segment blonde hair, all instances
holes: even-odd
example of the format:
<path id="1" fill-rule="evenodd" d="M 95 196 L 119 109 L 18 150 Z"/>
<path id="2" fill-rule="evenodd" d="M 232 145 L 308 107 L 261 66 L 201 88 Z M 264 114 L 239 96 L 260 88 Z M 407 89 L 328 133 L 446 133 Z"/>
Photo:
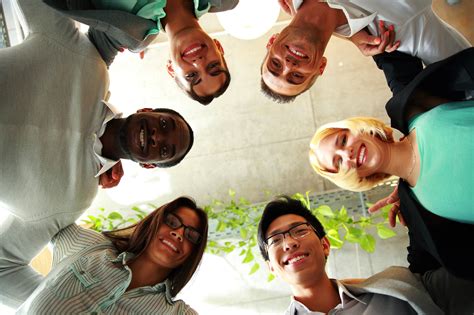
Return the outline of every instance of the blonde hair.
<path id="1" fill-rule="evenodd" d="M 365 134 L 377 137 L 386 142 L 394 142 L 392 128 L 387 125 L 378 119 L 367 117 L 354 117 L 343 120 L 326 124 L 318 128 L 310 143 L 310 148 L 309 155 L 310 163 L 314 170 L 320 175 L 328 179 L 338 186 L 344 189 L 354 191 L 364 191 L 370 189 L 392 175 L 382 173 L 374 174 L 366 177 L 360 178 L 355 169 L 349 169 L 343 164 L 337 173 L 331 172 L 323 167 L 317 157 L 316 152 L 320 141 L 329 136 L 341 130 L 349 130 L 354 136 Z"/>

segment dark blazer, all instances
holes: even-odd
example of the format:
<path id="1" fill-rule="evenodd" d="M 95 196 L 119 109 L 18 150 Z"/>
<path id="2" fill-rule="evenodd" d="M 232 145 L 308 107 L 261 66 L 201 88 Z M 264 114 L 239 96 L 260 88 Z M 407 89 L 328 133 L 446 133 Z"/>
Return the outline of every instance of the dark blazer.
<path id="1" fill-rule="evenodd" d="M 409 267 L 412 272 L 422 273 L 443 266 L 451 273 L 456 276 L 467 279 L 474 280 L 474 256 L 471 251 L 474 244 L 474 225 L 462 223 L 447 219 L 432 213 L 423 207 L 413 196 L 408 184 L 400 179 L 398 190 L 401 204 L 400 208 L 408 227 L 410 243 L 408 249 L 408 257 Z M 474 90 L 474 48 L 469 48 L 446 59 L 430 65 L 420 72 L 421 62 L 416 58 L 408 55 L 402 56 L 400 52 L 395 55 L 385 54 L 375 59 L 378 66 L 384 71 L 394 95 L 386 105 L 387 112 L 391 119 L 391 125 L 405 134 L 409 134 L 408 125 L 408 113 L 415 102 L 409 102 L 417 90 L 422 90 L 431 95 L 449 99 L 455 101 L 464 100 L 466 90 Z"/>

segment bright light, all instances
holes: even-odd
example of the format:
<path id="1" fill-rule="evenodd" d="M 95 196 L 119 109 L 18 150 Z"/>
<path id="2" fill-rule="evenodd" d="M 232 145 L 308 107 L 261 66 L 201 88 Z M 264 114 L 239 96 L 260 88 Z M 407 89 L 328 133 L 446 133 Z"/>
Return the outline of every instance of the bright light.
<path id="1" fill-rule="evenodd" d="M 223 28 L 231 35 L 237 38 L 246 40 L 255 39 L 267 33 L 277 20 L 280 10 L 277 0 L 239 0 L 239 4 L 233 10 L 217 13 L 218 19 Z"/>
<path id="2" fill-rule="evenodd" d="M 124 175 L 121 180 L 119 185 L 113 188 L 104 190 L 106 193 L 113 201 L 122 205 L 128 205 L 142 203 L 158 199 L 162 195 L 171 193 L 170 175 L 165 170 L 157 168 L 155 169 L 145 169 L 140 167 L 137 163 L 127 160 L 122 160 L 124 171 Z"/>

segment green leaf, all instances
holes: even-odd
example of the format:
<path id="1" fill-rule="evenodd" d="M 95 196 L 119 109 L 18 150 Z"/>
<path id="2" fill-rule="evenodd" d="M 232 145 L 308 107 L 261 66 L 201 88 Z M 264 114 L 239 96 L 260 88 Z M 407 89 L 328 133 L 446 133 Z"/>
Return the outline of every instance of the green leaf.
<path id="1" fill-rule="evenodd" d="M 380 225 L 377 225 L 377 232 L 380 238 L 383 239 L 387 239 L 396 236 L 396 232 L 382 224 L 378 224 Z"/>
<path id="2" fill-rule="evenodd" d="M 327 236 L 330 242 L 332 248 L 341 248 L 343 244 L 343 242 L 340 238 L 338 231 L 334 229 L 330 229 L 327 233 Z"/>
<path id="3" fill-rule="evenodd" d="M 364 234 L 363 230 L 351 227 L 349 227 L 348 230 L 347 234 L 345 235 L 345 239 L 350 242 L 357 243 L 361 241 L 361 239 L 365 233 Z"/>
<path id="4" fill-rule="evenodd" d="M 366 234 L 361 237 L 361 239 L 360 244 L 361 248 L 370 253 L 374 252 L 375 248 L 375 244 L 376 242 L 375 238 L 371 235 L 370 234 Z"/>
<path id="5" fill-rule="evenodd" d="M 120 213 L 113 211 L 115 212 L 111 212 L 108 216 L 108 219 L 113 220 L 123 219 L 122 215 Z"/>
<path id="6" fill-rule="evenodd" d="M 334 217 L 335 215 L 334 213 L 329 206 L 325 205 L 321 205 L 323 206 L 320 206 L 316 209 L 317 213 L 322 214 L 324 216 L 330 217 Z"/>
<path id="7" fill-rule="evenodd" d="M 248 263 L 254 260 L 254 256 L 251 250 L 252 249 L 248 249 L 245 257 L 242 262 L 243 263 Z"/>
<path id="8" fill-rule="evenodd" d="M 271 273 L 270 273 L 267 278 L 268 283 L 269 282 L 274 280 L 275 279 L 275 275 Z"/>
<path id="9" fill-rule="evenodd" d="M 248 234 L 246 229 L 244 228 L 240 228 L 240 234 L 241 238 L 245 240 L 246 239 L 247 239 Z"/>
<path id="10" fill-rule="evenodd" d="M 245 254 L 246 252 L 245 248 L 244 250 L 243 248 L 242 250 L 239 254 L 239 256 L 241 256 Z"/>
<path id="11" fill-rule="evenodd" d="M 261 266 L 257 263 L 255 263 L 252 267 L 249 273 L 249 275 L 251 275 L 257 271 L 260 267 Z"/>
<path id="12" fill-rule="evenodd" d="M 222 221 L 219 221 L 217 226 L 216 229 L 219 232 L 223 232 L 226 228 L 226 223 Z"/>
<path id="13" fill-rule="evenodd" d="M 229 189 L 228 193 L 230 197 L 234 198 L 236 193 L 235 192 L 234 190 L 230 189 Z"/>

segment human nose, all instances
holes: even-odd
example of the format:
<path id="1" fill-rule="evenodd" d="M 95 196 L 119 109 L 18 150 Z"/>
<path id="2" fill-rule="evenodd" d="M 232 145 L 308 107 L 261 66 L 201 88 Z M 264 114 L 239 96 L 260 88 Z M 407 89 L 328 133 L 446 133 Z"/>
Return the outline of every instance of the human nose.
<path id="1" fill-rule="evenodd" d="M 159 132 L 158 128 L 154 128 L 152 129 L 151 138 L 151 145 L 154 147 L 156 147 L 159 143 L 162 137 L 161 133 Z"/>
<path id="2" fill-rule="evenodd" d="M 204 60 L 204 57 L 200 55 L 199 56 L 195 56 L 197 57 L 191 59 L 191 63 L 195 66 L 199 66 L 203 64 Z"/>
<path id="3" fill-rule="evenodd" d="M 183 242 L 183 227 L 181 227 L 181 228 L 170 231 L 170 235 L 174 238 L 178 240 L 179 242 Z"/>
<path id="4" fill-rule="evenodd" d="M 294 68 L 292 67 L 298 66 L 298 60 L 292 56 L 290 55 L 286 55 L 285 58 L 285 65 L 289 68 Z"/>
<path id="5" fill-rule="evenodd" d="M 285 252 L 286 251 L 291 250 L 291 249 L 300 247 L 299 246 L 299 242 L 295 239 L 288 233 L 289 234 L 284 235 L 284 238 L 282 242 L 282 246 Z"/>
<path id="6" fill-rule="evenodd" d="M 346 163 L 349 168 L 353 167 L 355 164 L 355 157 L 354 150 L 352 146 L 348 146 L 343 149 L 339 150 L 338 154 L 340 155 L 343 160 L 343 163 Z"/>

